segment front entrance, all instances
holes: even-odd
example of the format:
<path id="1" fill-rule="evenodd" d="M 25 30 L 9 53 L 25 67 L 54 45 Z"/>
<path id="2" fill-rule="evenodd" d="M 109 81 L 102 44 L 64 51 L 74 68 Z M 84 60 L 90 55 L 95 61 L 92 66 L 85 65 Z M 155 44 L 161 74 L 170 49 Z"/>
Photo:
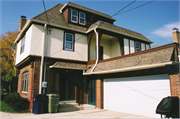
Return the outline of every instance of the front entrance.
<path id="1" fill-rule="evenodd" d="M 95 105 L 95 104 L 96 99 L 95 101 L 96 97 L 95 94 L 96 96 L 95 91 L 95 80 L 89 80 L 88 91 L 88 104 Z"/>
<path id="2" fill-rule="evenodd" d="M 82 70 L 63 69 L 55 69 L 54 68 L 52 76 L 53 75 L 52 79 L 54 79 L 51 82 L 51 93 L 55 93 L 60 95 L 60 101 L 69 100 L 76 100 L 77 103 L 82 104 L 83 102 L 83 89 Z"/>
<path id="3" fill-rule="evenodd" d="M 71 70 L 62 70 L 60 74 L 60 79 L 59 77 L 60 83 L 59 82 L 60 87 L 59 88 L 60 100 L 75 100 L 75 81 L 73 79 L 73 73 L 72 75 L 73 71 Z"/>

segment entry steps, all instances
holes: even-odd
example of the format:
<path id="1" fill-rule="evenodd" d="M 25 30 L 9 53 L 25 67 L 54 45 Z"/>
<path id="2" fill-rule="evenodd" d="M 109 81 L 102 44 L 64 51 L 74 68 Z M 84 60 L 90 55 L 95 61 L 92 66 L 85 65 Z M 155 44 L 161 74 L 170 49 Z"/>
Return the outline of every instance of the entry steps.
<path id="1" fill-rule="evenodd" d="M 76 100 L 70 100 L 66 101 L 59 101 L 59 112 L 68 112 L 75 111 L 84 110 L 88 110 L 95 109 L 95 106 L 91 105 L 85 104 L 81 106 L 78 105 L 78 103 L 76 103 Z"/>

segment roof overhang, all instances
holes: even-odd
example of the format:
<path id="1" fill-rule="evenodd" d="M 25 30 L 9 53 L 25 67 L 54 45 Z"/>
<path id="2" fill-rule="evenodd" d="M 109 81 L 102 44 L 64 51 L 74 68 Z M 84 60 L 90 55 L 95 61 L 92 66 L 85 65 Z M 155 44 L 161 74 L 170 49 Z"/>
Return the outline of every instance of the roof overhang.
<path id="1" fill-rule="evenodd" d="M 100 29 L 109 31 L 115 33 L 127 36 L 139 39 L 150 43 L 155 43 L 151 41 L 148 41 L 145 39 L 140 38 L 133 36 L 120 32 L 106 28 L 99 26 L 94 26 L 96 27 L 90 29 L 85 33 L 89 33 L 95 29 L 99 29 L 98 28 Z"/>
<path id="2" fill-rule="evenodd" d="M 24 34 L 27 30 L 33 23 L 42 24 L 46 24 L 53 27 L 67 29 L 67 30 L 71 30 L 76 31 L 81 33 L 86 34 L 85 30 L 84 32 L 80 30 L 71 28 L 69 27 L 64 26 L 60 25 L 58 25 L 50 23 L 43 21 L 33 19 L 29 19 L 23 28 L 18 35 L 15 41 L 13 42 L 16 43 L 22 38 Z"/>
<path id="3" fill-rule="evenodd" d="M 69 6 L 79 9 L 89 12 L 91 12 L 91 13 L 99 15 L 105 17 L 114 21 L 115 21 L 117 20 L 111 17 L 109 17 L 105 15 L 101 14 L 97 12 L 90 11 L 86 9 L 82 8 L 79 8 L 79 7 L 73 4 L 66 3 L 66 4 L 59 10 L 61 14 L 63 10 L 63 9 L 67 7 L 68 6 Z"/>
<path id="4" fill-rule="evenodd" d="M 101 71 L 89 73 L 83 73 L 83 75 L 93 75 L 106 74 L 115 73 L 124 72 L 131 71 L 140 70 L 152 68 L 162 67 L 168 65 L 179 65 L 179 62 L 172 62 L 174 61 L 170 62 L 156 64 L 148 65 L 139 66 L 126 68 L 118 69 L 103 71 Z"/>
<path id="5" fill-rule="evenodd" d="M 73 63 L 61 62 L 57 62 L 52 65 L 48 67 L 51 68 L 56 68 L 69 69 L 82 70 L 87 70 L 86 65 L 87 64 L 81 64 Z"/>

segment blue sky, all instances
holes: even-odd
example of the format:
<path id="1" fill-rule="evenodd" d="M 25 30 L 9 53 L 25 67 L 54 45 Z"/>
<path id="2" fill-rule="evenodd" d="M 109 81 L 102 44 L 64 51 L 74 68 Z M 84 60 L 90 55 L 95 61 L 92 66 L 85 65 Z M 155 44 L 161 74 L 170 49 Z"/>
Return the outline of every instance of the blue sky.
<path id="1" fill-rule="evenodd" d="M 160 0 L 156 0 L 153 2 L 137 9 L 133 10 L 129 12 L 123 13 L 124 12 L 128 10 L 148 2 L 152 0 L 136 0 L 136 2 L 135 2 L 121 12 L 122 14 L 112 17 L 117 20 L 114 24 L 121 27 L 134 31 L 138 32 L 142 34 L 154 42 L 151 46 L 162 45 L 168 44 L 173 42 L 172 33 L 172 28 L 176 27 L 180 29 L 180 25 L 179 14 L 180 9 L 179 8 L 180 4 L 179 0 L 164 1 Z M 27 19 L 33 18 L 35 16 L 44 11 L 44 9 L 43 4 L 41 0 L 30 0 L 32 1 L 22 0 L 19 1 L 15 0 L 1 0 L 0 3 L 0 34 L 4 34 L 5 32 L 10 31 L 18 30 L 20 16 L 22 15 L 27 17 Z M 99 11 L 107 14 L 111 16 L 121 9 L 127 5 L 132 2 L 132 0 L 128 0 L 124 1 L 120 0 L 98 0 L 90 1 L 84 0 L 74 1 L 76 0 L 71 0 L 71 2 Z M 66 1 L 56 0 L 57 1 L 43 0 L 45 1 L 46 9 L 48 9 L 59 3 L 64 4 L 70 1 Z"/>

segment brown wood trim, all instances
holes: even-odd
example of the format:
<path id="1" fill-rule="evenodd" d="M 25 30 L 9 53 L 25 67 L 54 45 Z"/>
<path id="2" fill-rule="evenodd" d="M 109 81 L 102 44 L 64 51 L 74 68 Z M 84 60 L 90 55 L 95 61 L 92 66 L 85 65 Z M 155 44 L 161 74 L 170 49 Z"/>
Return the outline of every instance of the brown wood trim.
<path id="1" fill-rule="evenodd" d="M 176 44 L 174 51 L 175 49 L 175 61 L 178 62 L 178 46 Z"/>
<path id="2" fill-rule="evenodd" d="M 25 63 L 26 62 L 30 61 L 31 58 L 29 56 L 23 60 L 15 66 L 17 68 L 21 65 Z"/>
<path id="3" fill-rule="evenodd" d="M 104 82 L 103 84 L 104 80 L 102 78 L 101 81 L 101 109 L 104 109 Z"/>
<path id="4" fill-rule="evenodd" d="M 75 99 L 77 104 L 78 102 L 78 95 L 77 90 L 78 92 L 77 87 L 76 85 L 75 88 Z"/>

